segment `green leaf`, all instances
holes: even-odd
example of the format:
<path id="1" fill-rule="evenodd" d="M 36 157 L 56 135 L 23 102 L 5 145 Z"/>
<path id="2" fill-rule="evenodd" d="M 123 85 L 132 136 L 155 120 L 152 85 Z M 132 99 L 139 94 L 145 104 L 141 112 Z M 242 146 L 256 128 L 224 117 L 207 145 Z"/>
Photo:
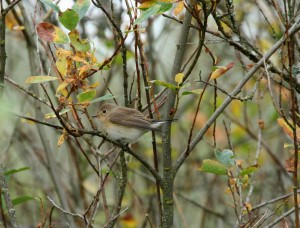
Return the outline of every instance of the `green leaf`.
<path id="1" fill-rule="evenodd" d="M 233 152 L 234 151 L 232 151 L 228 149 L 224 149 L 223 151 L 217 150 L 215 150 L 215 155 L 219 162 L 220 162 L 224 165 L 228 167 L 233 166 L 235 163 L 235 156 Z"/>
<path id="2" fill-rule="evenodd" d="M 5 176 L 11 175 L 16 173 L 31 169 L 30 167 L 21 167 L 23 168 L 15 169 L 11 169 L 4 172 Z"/>
<path id="3" fill-rule="evenodd" d="M 257 168 L 258 167 L 253 166 L 249 166 L 251 167 L 248 167 L 244 169 L 240 172 L 240 176 L 243 176 L 256 172 Z"/>
<path id="4" fill-rule="evenodd" d="M 45 119 L 57 118 L 56 117 L 56 116 L 54 112 L 49 113 L 45 114 Z M 62 115 L 68 112 L 69 111 L 71 110 L 69 109 L 62 109 L 59 113 L 59 115 Z"/>
<path id="5" fill-rule="evenodd" d="M 86 91 L 82 93 L 77 95 L 77 98 L 79 102 L 88 102 L 92 100 L 95 96 L 96 94 L 96 90 L 89 90 L 87 91 Z"/>
<path id="6" fill-rule="evenodd" d="M 204 160 L 200 169 L 199 170 L 203 172 L 211 173 L 219 175 L 227 175 L 227 168 L 225 166 L 214 160 L 207 159 L 205 160 Z"/>
<path id="7" fill-rule="evenodd" d="M 79 51 L 84 52 L 86 52 L 90 50 L 90 45 L 89 40 L 84 39 L 80 39 L 78 32 L 79 31 L 74 30 L 72 31 L 68 34 L 72 45 Z"/>
<path id="8" fill-rule="evenodd" d="M 40 38 L 45 41 L 47 42 L 51 42 L 59 44 L 68 44 L 69 42 L 68 36 L 58 27 L 53 25 L 53 24 L 45 22 L 43 22 L 38 24 L 36 30 L 39 37 Z"/>
<path id="9" fill-rule="evenodd" d="M 112 99 L 116 97 L 117 96 L 113 96 L 112 94 L 107 94 L 103 96 L 92 100 L 91 99 L 90 103 L 94 103 L 106 100 Z"/>
<path id="10" fill-rule="evenodd" d="M 134 25 L 136 25 L 140 24 L 145 21 L 150 17 L 153 15 L 155 15 L 158 11 L 159 13 L 159 11 L 161 7 L 161 5 L 157 4 L 154 5 L 148 9 L 146 10 L 135 20 Z"/>
<path id="11" fill-rule="evenodd" d="M 90 0 L 77 0 L 75 4 L 73 5 L 72 9 L 76 11 L 78 13 L 79 17 L 79 19 L 83 18 L 88 10 L 90 6 Z"/>
<path id="12" fill-rule="evenodd" d="M 165 82 L 160 80 L 154 80 L 150 81 L 150 82 L 164 87 L 169 88 L 175 91 L 178 87 L 170 83 Z"/>
<path id="13" fill-rule="evenodd" d="M 35 198 L 31 196 L 27 195 L 25 195 L 12 199 L 12 203 L 14 206 L 20 204 L 21 204 L 27 201 L 34 200 Z"/>
<path id="14" fill-rule="evenodd" d="M 184 95 L 194 94 L 198 95 L 202 93 L 203 89 L 195 89 L 197 90 L 186 91 L 181 94 Z"/>
<path id="15" fill-rule="evenodd" d="M 70 29 L 68 30 L 73 30 L 77 26 L 79 19 L 78 13 L 75 11 L 71 9 L 68 9 L 64 12 L 60 12 L 59 15 L 59 20 L 65 28 Z"/>
<path id="16" fill-rule="evenodd" d="M 60 12 L 60 11 L 59 7 L 55 4 L 54 4 L 52 0 L 40 0 L 41 2 L 50 7 L 55 11 L 58 13 Z"/>
<path id="17" fill-rule="evenodd" d="M 58 78 L 57 77 L 49 76 L 31 76 L 27 78 L 25 83 L 28 84 L 37 83 L 41 83 L 51 81 L 58 80 Z"/>
<path id="18" fill-rule="evenodd" d="M 158 10 L 157 14 L 161 14 L 166 12 L 172 8 L 173 4 L 171 3 L 162 2 L 158 2 L 156 3 L 160 5 L 159 12 Z"/>

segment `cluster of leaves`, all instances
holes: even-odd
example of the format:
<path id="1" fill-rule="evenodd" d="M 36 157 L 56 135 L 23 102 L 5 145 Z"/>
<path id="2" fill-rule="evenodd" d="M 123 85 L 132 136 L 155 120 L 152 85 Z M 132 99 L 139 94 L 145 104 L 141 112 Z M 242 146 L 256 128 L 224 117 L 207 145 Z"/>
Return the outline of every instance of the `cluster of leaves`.
<path id="1" fill-rule="evenodd" d="M 163 0 L 158 1 L 152 0 L 138 0 L 141 4 L 138 8 L 143 11 L 139 18 L 138 17 L 135 21 L 134 25 L 138 25 L 145 21 L 149 18 L 154 15 L 159 15 L 164 13 L 170 10 L 175 4 L 175 7 L 173 11 L 175 16 L 178 16 L 184 9 L 184 1 Z"/>
<path id="2" fill-rule="evenodd" d="M 84 107 L 88 104 L 112 98 L 111 94 L 95 99 L 96 93 L 95 88 L 100 84 L 98 83 L 90 84 L 88 78 L 100 68 L 101 63 L 98 63 L 90 44 L 90 40 L 82 39 L 80 38 L 79 33 L 76 29 L 79 21 L 84 17 L 90 6 L 90 1 L 88 0 L 77 1 L 72 8 L 62 12 L 60 11 L 59 7 L 50 0 L 40 0 L 45 4 L 53 9 L 58 15 L 61 25 L 69 31 L 67 35 L 61 28 L 47 22 L 38 23 L 36 30 L 39 37 L 41 40 L 54 44 L 63 44 L 68 48 L 60 47 L 56 47 L 56 64 L 55 62 L 57 76 L 32 76 L 26 79 L 26 83 L 41 83 L 51 81 L 58 81 L 59 83 L 56 90 L 56 95 L 61 105 L 66 106 L 73 104 L 81 105 Z M 71 95 L 75 90 L 77 93 L 77 100 L 73 102 Z M 48 113 L 44 118 L 50 118 L 55 117 L 55 113 Z M 59 112 L 60 115 L 65 113 L 71 109 L 64 109 Z"/>

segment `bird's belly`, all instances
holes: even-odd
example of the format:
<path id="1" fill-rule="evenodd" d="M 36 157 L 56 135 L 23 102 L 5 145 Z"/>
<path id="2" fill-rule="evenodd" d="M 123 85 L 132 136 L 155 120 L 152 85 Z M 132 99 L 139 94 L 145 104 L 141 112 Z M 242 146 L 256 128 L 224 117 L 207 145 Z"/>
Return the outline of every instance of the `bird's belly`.
<path id="1" fill-rule="evenodd" d="M 132 143 L 134 142 L 144 134 L 146 133 L 146 131 L 141 129 L 132 128 L 121 126 L 111 126 L 106 129 L 106 131 L 107 135 L 112 139 L 121 141 L 124 143 Z"/>

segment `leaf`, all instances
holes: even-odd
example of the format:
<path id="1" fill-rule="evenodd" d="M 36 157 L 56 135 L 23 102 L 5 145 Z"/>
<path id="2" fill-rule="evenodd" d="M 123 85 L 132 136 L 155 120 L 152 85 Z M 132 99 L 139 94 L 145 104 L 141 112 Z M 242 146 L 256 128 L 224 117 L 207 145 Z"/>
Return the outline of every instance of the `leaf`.
<path id="1" fill-rule="evenodd" d="M 53 42 L 59 44 L 68 44 L 69 42 L 68 36 L 58 27 L 46 22 L 44 22 L 38 24 L 36 29 L 37 31 L 38 36 L 43 40 L 47 42 Z"/>
<path id="2" fill-rule="evenodd" d="M 49 113 L 45 114 L 45 119 L 57 118 L 56 117 L 56 116 L 54 112 Z M 69 109 L 62 109 L 59 113 L 59 115 L 62 115 L 68 112 L 69 111 L 71 110 Z"/>
<path id="3" fill-rule="evenodd" d="M 228 167 L 233 166 L 235 163 L 235 156 L 233 152 L 234 151 L 228 150 L 230 149 L 226 149 L 222 151 L 219 150 L 215 150 L 215 155 L 219 162 Z"/>
<path id="4" fill-rule="evenodd" d="M 184 76 L 184 74 L 182 73 L 178 73 L 177 75 L 176 73 L 175 80 L 175 81 L 178 85 L 182 83 Z"/>
<path id="5" fill-rule="evenodd" d="M 90 6 L 90 0 L 77 0 L 75 4 L 73 5 L 72 9 L 77 12 L 78 16 L 79 14 L 79 19 L 82 19 L 84 17 Z"/>
<path id="6" fill-rule="evenodd" d="M 194 89 L 196 90 L 186 91 L 181 94 L 184 95 L 194 94 L 198 95 L 202 93 L 203 89 Z"/>
<path id="7" fill-rule="evenodd" d="M 255 171 L 256 173 L 257 167 L 255 166 L 252 166 L 245 168 L 240 172 L 240 176 L 243 176 L 254 173 Z"/>
<path id="8" fill-rule="evenodd" d="M 96 94 L 96 90 L 89 90 L 87 91 L 86 91 L 82 93 L 77 95 L 77 97 L 78 101 L 82 103 L 83 102 L 88 102 L 92 100 L 95 96 Z"/>
<path id="9" fill-rule="evenodd" d="M 66 56 L 61 56 L 63 55 L 59 56 L 58 57 L 56 61 L 56 65 L 57 69 L 60 73 L 62 76 L 66 76 L 67 72 L 67 60 Z"/>
<path id="10" fill-rule="evenodd" d="M 50 7 L 55 11 L 58 13 L 60 12 L 60 11 L 59 7 L 55 4 L 54 4 L 52 0 L 40 0 L 41 2 Z"/>
<path id="11" fill-rule="evenodd" d="M 234 62 L 229 63 L 227 66 L 218 66 L 214 68 L 216 68 L 211 75 L 210 80 L 213 80 L 223 75 L 224 74 L 234 66 Z"/>
<path id="12" fill-rule="evenodd" d="M 146 10 L 135 20 L 134 25 L 138 25 L 145 21 L 153 15 L 154 15 L 159 11 L 161 6 L 158 4 L 153 5 L 151 8 L 150 8 Z"/>
<path id="13" fill-rule="evenodd" d="M 174 92 L 178 87 L 170 83 L 165 82 L 160 80 L 151 80 L 153 81 L 149 81 L 154 84 L 155 84 L 168 88 L 172 89 Z"/>
<path id="14" fill-rule="evenodd" d="M 28 84 L 37 83 L 41 83 L 51 81 L 58 80 L 58 78 L 57 77 L 49 76 L 31 76 L 27 78 L 25 83 Z"/>
<path id="15" fill-rule="evenodd" d="M 112 99 L 116 97 L 117 96 L 113 96 L 112 94 L 107 94 L 103 96 L 90 101 L 91 104 L 94 103 L 106 100 Z"/>
<path id="16" fill-rule="evenodd" d="M 227 175 L 227 168 L 225 166 L 214 160 L 213 160 L 208 159 L 204 160 L 200 169 L 199 170 L 203 172 L 214 173 L 212 174 L 223 175 Z"/>
<path id="17" fill-rule="evenodd" d="M 294 138 L 293 130 L 289 125 L 284 119 L 285 118 L 278 118 L 277 121 L 278 124 L 289 137 L 293 140 Z M 298 127 L 296 127 L 297 136 L 297 140 L 300 141 L 300 128 Z"/>
<path id="18" fill-rule="evenodd" d="M 30 167 L 21 167 L 23 168 L 15 169 L 11 169 L 4 172 L 5 176 L 11 175 L 19 172 L 25 171 L 31 169 Z"/>
<path id="19" fill-rule="evenodd" d="M 184 2 L 182 1 L 180 1 L 175 8 L 173 12 L 175 17 L 177 17 L 184 9 Z"/>
<path id="20" fill-rule="evenodd" d="M 138 8 L 138 9 L 143 10 L 145 10 L 151 7 L 156 4 L 156 1 L 152 0 L 148 0 L 150 1 L 146 1 L 141 4 Z"/>
<path id="21" fill-rule="evenodd" d="M 74 30 L 72 31 L 68 34 L 72 45 L 79 51 L 84 52 L 86 52 L 90 50 L 90 45 L 88 40 L 84 39 L 80 39 L 79 36 L 78 31 Z"/>
<path id="22" fill-rule="evenodd" d="M 57 145 L 57 147 L 60 147 L 63 143 L 65 140 L 65 134 L 63 133 L 59 138 Z"/>
<path id="23" fill-rule="evenodd" d="M 65 28 L 70 29 L 68 30 L 73 30 L 77 26 L 79 19 L 78 13 L 75 11 L 71 9 L 67 9 L 66 11 L 62 12 L 59 13 L 59 20 Z"/>
<path id="24" fill-rule="evenodd" d="M 157 2 L 157 4 L 161 6 L 158 11 L 157 14 L 161 14 L 166 12 L 172 8 L 173 6 L 173 4 L 172 3 L 164 2 Z"/>
<path id="25" fill-rule="evenodd" d="M 66 88 L 69 84 L 69 82 L 65 80 L 64 82 L 63 80 L 62 84 L 61 82 L 57 88 L 56 93 L 57 94 L 62 90 Z"/>
<path id="26" fill-rule="evenodd" d="M 27 195 L 25 195 L 12 199 L 12 203 L 14 206 L 20 204 L 21 204 L 27 201 L 34 200 L 35 198 L 31 196 Z"/>

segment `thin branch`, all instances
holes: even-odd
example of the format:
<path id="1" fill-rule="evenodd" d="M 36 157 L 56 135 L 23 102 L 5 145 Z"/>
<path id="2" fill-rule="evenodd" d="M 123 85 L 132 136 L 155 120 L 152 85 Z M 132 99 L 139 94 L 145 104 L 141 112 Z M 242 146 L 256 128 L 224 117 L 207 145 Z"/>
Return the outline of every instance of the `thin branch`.
<path id="1" fill-rule="evenodd" d="M 51 107 L 49 103 L 47 103 L 47 101 L 39 97 L 32 91 L 28 90 L 22 86 L 20 85 L 16 82 L 6 76 L 5 75 L 4 79 L 19 89 L 25 92 L 26 93 L 30 96 L 44 104 L 48 106 L 49 107 Z"/>
<path id="2" fill-rule="evenodd" d="M 74 217 L 78 217 L 82 219 L 84 219 L 83 215 L 82 215 L 78 213 L 74 213 L 67 211 L 64 209 L 58 206 L 54 201 L 55 200 L 52 200 L 48 195 L 47 198 L 53 206 L 59 210 L 60 211 L 67 215 L 73 216 Z"/>

